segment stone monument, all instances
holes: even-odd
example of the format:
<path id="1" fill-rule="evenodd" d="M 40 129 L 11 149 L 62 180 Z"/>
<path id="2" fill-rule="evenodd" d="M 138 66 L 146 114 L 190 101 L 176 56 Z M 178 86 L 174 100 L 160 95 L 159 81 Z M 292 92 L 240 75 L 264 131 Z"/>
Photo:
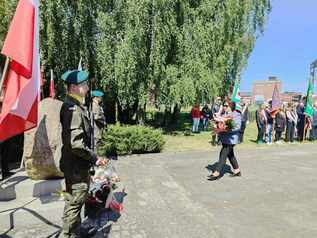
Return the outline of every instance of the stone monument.
<path id="1" fill-rule="evenodd" d="M 60 116 L 60 110 L 62 105 L 62 101 L 50 98 L 46 98 L 39 103 L 39 122 L 37 127 L 25 133 L 24 150 L 23 158 L 28 176 L 32 179 L 36 180 L 60 178 L 63 177 L 63 173 L 59 170 L 59 163 L 61 156 L 61 145 L 62 147 Z"/>

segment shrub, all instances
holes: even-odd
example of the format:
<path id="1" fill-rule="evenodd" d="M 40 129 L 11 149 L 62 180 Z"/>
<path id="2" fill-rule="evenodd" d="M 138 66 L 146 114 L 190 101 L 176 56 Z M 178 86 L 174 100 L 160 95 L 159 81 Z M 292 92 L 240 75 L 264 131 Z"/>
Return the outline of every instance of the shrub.
<path id="1" fill-rule="evenodd" d="M 107 129 L 103 131 L 102 139 L 98 148 L 99 154 L 104 155 L 114 154 L 115 153 L 119 155 L 135 154 L 148 153 L 155 153 L 160 152 L 163 148 L 165 141 L 163 137 L 162 131 L 143 126 L 130 126 L 110 125 Z"/>

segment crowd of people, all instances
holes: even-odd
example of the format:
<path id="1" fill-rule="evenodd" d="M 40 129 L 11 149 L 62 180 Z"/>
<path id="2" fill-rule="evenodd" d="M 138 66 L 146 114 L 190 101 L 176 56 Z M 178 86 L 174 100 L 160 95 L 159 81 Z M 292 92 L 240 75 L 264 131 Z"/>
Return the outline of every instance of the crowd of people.
<path id="1" fill-rule="evenodd" d="M 283 104 L 279 109 L 275 110 L 272 109 L 272 102 L 270 101 L 266 104 L 261 104 L 256 112 L 256 121 L 258 130 L 257 143 L 260 144 L 265 143 L 269 144 L 276 143 L 282 143 L 282 138 L 284 137 L 285 142 L 292 143 L 296 141 L 301 142 L 306 139 L 313 141 L 317 139 L 317 102 L 314 103 L 314 112 L 313 117 L 309 117 L 305 115 L 305 98 L 298 103 L 293 103 Z"/>
<path id="2" fill-rule="evenodd" d="M 214 128 L 218 117 L 222 117 L 230 114 L 231 110 L 230 105 L 230 101 L 226 100 L 222 101 L 221 97 L 217 97 L 213 104 L 211 106 L 206 103 L 202 109 L 200 110 L 199 104 L 197 104 L 193 107 L 191 111 L 192 121 L 192 133 L 199 133 L 200 130 L 207 131 L 209 127 Z M 243 142 L 244 132 L 249 119 L 248 104 L 241 101 L 240 106 L 241 118 L 240 139 L 239 137 L 240 142 Z M 215 132 L 212 136 L 213 144 L 220 144 L 218 136 Z"/>
<path id="3" fill-rule="evenodd" d="M 305 107 L 305 97 L 300 102 L 283 104 L 277 109 L 273 109 L 271 100 L 266 103 L 260 104 L 255 113 L 255 117 L 258 133 L 256 140 L 257 144 L 271 144 L 275 143 L 279 144 L 284 142 L 293 143 L 297 141 L 301 142 L 307 139 L 308 140 L 313 141 L 317 140 L 317 102 L 314 103 L 314 112 L 313 117 L 306 116 L 304 111 Z M 197 133 L 209 130 L 213 128 L 215 123 L 215 119 L 219 116 L 224 116 L 231 112 L 227 99 L 223 102 L 221 98 L 218 96 L 212 105 L 206 104 L 200 109 L 199 105 L 195 105 L 191 110 L 192 124 L 192 132 Z M 240 139 L 240 143 L 243 143 L 244 133 L 247 125 L 249 121 L 250 113 L 248 109 L 249 105 L 246 103 L 242 102 L 240 103 L 241 109 L 241 118 Z M 212 134 L 212 140 L 213 144 L 219 144 L 219 142 L 217 134 Z"/>
<path id="4" fill-rule="evenodd" d="M 199 105 L 195 105 L 190 112 L 193 120 L 192 129 L 193 134 L 199 132 L 199 128 L 206 131 L 211 124 L 214 144 L 222 144 L 218 161 L 215 168 L 208 177 L 208 180 L 217 180 L 221 178 L 221 172 L 228 158 L 232 166 L 231 177 L 241 177 L 241 171 L 236 157 L 234 151 L 236 145 L 242 143 L 245 129 L 249 119 L 249 114 L 248 105 L 242 102 L 238 103 L 231 100 L 225 99 L 223 103 L 221 98 L 217 97 L 214 103 L 211 107 L 207 104 L 200 110 Z M 291 143 L 296 139 L 300 142 L 306 139 L 313 140 L 317 140 L 317 102 L 314 103 L 312 116 L 310 111 L 309 116 L 305 112 L 305 97 L 300 102 L 279 105 L 276 101 L 261 104 L 255 113 L 255 117 L 258 130 L 257 143 L 260 144 L 265 143 L 269 144 L 276 143 L 282 143 L 283 135 L 286 142 Z"/>

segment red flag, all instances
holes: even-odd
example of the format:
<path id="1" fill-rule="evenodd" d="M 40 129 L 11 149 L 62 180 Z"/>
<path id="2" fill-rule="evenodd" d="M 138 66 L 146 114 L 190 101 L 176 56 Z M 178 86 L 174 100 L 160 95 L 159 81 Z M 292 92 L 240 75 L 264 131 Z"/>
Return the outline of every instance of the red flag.
<path id="1" fill-rule="evenodd" d="M 38 105 L 40 94 L 40 86 L 41 82 L 39 48 L 39 0 L 20 0 L 18 5 L 3 46 L 2 53 L 11 59 L 10 64 L 4 84 L 5 84 L 4 98 L 0 118 L 0 142 L 21 133 L 29 129 L 36 127 L 38 120 Z"/>
<path id="2" fill-rule="evenodd" d="M 53 76 L 53 72 L 51 69 L 51 73 L 50 86 L 50 97 L 53 98 L 55 97 L 54 82 Z"/>

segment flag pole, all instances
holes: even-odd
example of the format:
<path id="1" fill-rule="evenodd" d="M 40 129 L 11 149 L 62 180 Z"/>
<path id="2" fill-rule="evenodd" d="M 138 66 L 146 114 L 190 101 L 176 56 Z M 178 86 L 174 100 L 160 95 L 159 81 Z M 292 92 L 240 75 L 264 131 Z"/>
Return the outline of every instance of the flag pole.
<path id="1" fill-rule="evenodd" d="M 52 91 L 51 86 L 53 80 L 53 89 L 54 93 L 53 96 L 53 100 L 55 98 L 55 94 L 54 85 L 55 87 L 54 82 L 54 78 L 53 69 L 51 69 L 50 72 L 51 76 L 50 74 L 51 78 L 50 76 L 50 95 L 51 93 L 51 89 Z"/>
<path id="2" fill-rule="evenodd" d="M 78 70 L 82 71 L 83 70 L 82 67 L 82 57 L 80 57 L 80 60 L 78 66 Z"/>
<path id="3" fill-rule="evenodd" d="M 7 57 L 6 58 L 4 69 L 1 77 L 0 86 L 0 94 L 1 96 L 4 81 L 7 74 L 8 69 L 10 61 L 10 59 L 11 58 Z"/>
<path id="4" fill-rule="evenodd" d="M 305 109 L 304 109 L 304 126 L 303 131 L 304 129 L 303 134 L 303 140 L 301 140 L 301 139 L 300 137 L 300 142 L 302 142 L 306 139 L 307 129 L 307 120 L 306 116 Z M 306 101 L 304 105 L 304 108 L 305 108 L 306 108 L 307 102 L 307 92 L 306 94 Z M 311 81 L 311 78 L 309 78 L 308 86 L 308 88 Z"/>
<path id="5" fill-rule="evenodd" d="M 306 139 L 308 128 L 308 120 L 307 120 L 308 118 L 304 109 L 304 128 L 303 137 L 303 141 L 300 142 L 302 142 Z M 312 81 L 313 83 L 312 73 L 311 71 L 311 76 L 309 77 L 308 84 L 308 89 L 309 91 L 309 88 Z M 306 99 L 304 107 L 306 108 L 307 106 L 308 96 L 308 92 L 306 94 Z"/>
<path id="6" fill-rule="evenodd" d="M 306 139 L 306 138 L 308 127 L 308 125 L 306 113 L 304 113 L 304 129 L 303 140 L 299 141 L 302 142 Z"/>

